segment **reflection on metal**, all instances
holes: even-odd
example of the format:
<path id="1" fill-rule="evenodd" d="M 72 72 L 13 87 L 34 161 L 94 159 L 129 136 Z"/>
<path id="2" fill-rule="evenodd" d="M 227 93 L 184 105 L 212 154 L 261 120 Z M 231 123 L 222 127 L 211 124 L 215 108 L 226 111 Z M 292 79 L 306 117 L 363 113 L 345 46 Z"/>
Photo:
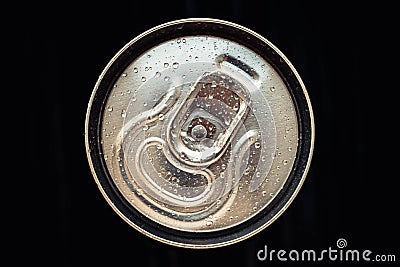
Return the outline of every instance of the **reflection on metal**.
<path id="1" fill-rule="evenodd" d="M 135 38 L 119 51 L 106 67 L 96 84 L 88 107 L 85 132 L 87 152 L 92 172 L 101 192 L 114 210 L 128 223 L 141 232 L 159 241 L 178 246 L 196 248 L 209 248 L 231 244 L 252 236 L 272 223 L 287 207 L 294 198 L 304 181 L 311 159 L 314 136 L 314 127 L 311 106 L 303 83 L 293 67 L 281 52 L 264 38 L 244 27 L 225 21 L 209 19 L 188 19 L 175 21 L 158 26 Z"/>

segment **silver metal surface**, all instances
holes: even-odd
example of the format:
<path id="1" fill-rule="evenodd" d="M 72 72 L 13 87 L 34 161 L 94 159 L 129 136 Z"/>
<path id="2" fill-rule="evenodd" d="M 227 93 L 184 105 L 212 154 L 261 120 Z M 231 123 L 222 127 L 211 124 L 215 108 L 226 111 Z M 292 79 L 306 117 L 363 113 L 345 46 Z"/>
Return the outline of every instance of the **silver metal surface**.
<path id="1" fill-rule="evenodd" d="M 99 135 L 102 161 L 118 192 L 135 211 L 157 224 L 167 228 L 188 233 L 215 233 L 236 227 L 265 211 L 284 186 L 294 166 L 298 151 L 299 129 L 296 107 L 283 77 L 268 61 L 244 45 L 233 40 L 218 36 L 193 33 L 164 41 L 150 48 L 131 60 L 111 85 L 108 96 L 103 102 L 104 107 L 99 122 Z M 149 236 L 163 242 L 179 246 L 201 248 L 221 246 L 242 240 L 262 230 L 283 212 L 295 196 L 305 178 L 311 157 L 312 145 L 307 157 L 307 163 L 295 191 L 276 214 L 262 225 L 234 238 L 215 243 L 190 244 L 159 236 L 143 227 L 120 211 L 104 189 L 99 173 L 90 160 L 89 122 L 86 122 L 86 142 L 89 160 L 96 181 L 105 198 L 121 217 L 136 229 Z M 167 26 L 179 25 L 194 21 L 205 22 L 209 21 L 234 27 L 254 36 L 275 50 L 292 70 L 305 96 L 312 121 L 311 107 L 303 84 L 292 66 L 282 53 L 264 38 L 241 26 L 224 21 L 207 19 L 190 19 L 171 22 L 154 28 L 132 40 L 113 58 L 100 77 L 92 96 L 92 102 L 104 75 L 123 52 L 138 41 Z M 313 144 L 314 132 L 312 127 L 311 132 Z M 92 109 L 89 102 L 88 115 Z"/>

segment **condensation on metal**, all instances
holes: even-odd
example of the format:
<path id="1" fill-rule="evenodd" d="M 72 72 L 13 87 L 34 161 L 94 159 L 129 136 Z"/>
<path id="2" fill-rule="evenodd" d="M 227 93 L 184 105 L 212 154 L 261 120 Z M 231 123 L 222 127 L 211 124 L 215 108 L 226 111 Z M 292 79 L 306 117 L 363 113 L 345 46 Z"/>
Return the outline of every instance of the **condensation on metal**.
<path id="1" fill-rule="evenodd" d="M 232 41 L 210 36 L 188 36 L 166 42 L 148 51 L 131 63 L 114 85 L 114 89 L 106 104 L 108 111 L 104 113 L 102 139 L 106 161 L 118 187 L 130 203 L 147 216 L 166 226 L 185 231 L 212 231 L 231 226 L 249 218 L 265 207 L 284 183 L 295 157 L 297 140 L 296 114 L 289 93 L 280 77 L 268 63 L 246 48 Z M 223 54 L 228 54 L 238 62 L 244 62 L 258 75 L 256 80 L 236 64 L 219 60 Z M 201 125 L 208 131 L 204 138 L 197 140 L 188 129 L 192 124 Z"/>
<path id="2" fill-rule="evenodd" d="M 289 91 L 283 79 L 270 63 L 248 48 L 234 41 L 211 35 L 190 35 L 165 41 L 146 51 L 130 63 L 112 85 L 113 89 L 106 100 L 101 127 L 101 145 L 106 166 L 118 190 L 132 207 L 155 222 L 166 227 L 190 233 L 215 232 L 233 227 L 248 220 L 265 209 L 283 187 L 292 169 L 296 157 L 299 134 L 296 109 Z"/>

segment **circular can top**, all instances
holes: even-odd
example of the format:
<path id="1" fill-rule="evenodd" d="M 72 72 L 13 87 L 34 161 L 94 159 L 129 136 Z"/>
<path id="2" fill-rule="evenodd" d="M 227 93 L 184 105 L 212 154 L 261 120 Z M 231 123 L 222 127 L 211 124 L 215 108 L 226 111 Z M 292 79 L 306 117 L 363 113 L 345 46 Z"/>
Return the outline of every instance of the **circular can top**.
<path id="1" fill-rule="evenodd" d="M 262 36 L 240 25 L 223 20 L 194 18 L 172 21 L 152 28 L 131 40 L 111 59 L 97 80 L 88 105 L 85 124 L 85 142 L 88 160 L 95 181 L 105 199 L 120 217 L 135 229 L 156 240 L 179 247 L 200 248 L 220 247 L 238 242 L 254 235 L 267 227 L 282 214 L 298 193 L 307 174 L 312 156 L 314 137 L 314 124 L 311 104 L 302 80 L 289 60 L 272 44 Z"/>

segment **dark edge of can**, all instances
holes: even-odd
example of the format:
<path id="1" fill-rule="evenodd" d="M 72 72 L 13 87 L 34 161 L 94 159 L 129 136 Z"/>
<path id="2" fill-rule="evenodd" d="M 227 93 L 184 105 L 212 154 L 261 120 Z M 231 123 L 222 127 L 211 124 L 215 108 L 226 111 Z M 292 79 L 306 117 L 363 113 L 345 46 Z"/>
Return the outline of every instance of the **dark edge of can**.
<path id="1" fill-rule="evenodd" d="M 301 83 L 293 72 L 293 70 L 275 49 L 253 34 L 231 24 L 226 24 L 211 20 L 200 21 L 183 19 L 181 23 L 170 23 L 149 32 L 142 38 L 138 38 L 123 49 L 120 54 L 108 68 L 99 82 L 93 98 L 88 116 L 87 136 L 91 163 L 98 181 L 104 192 L 123 217 L 149 235 L 163 242 L 179 246 L 196 248 L 209 247 L 216 247 L 240 241 L 253 232 L 262 228 L 278 215 L 281 210 L 290 202 L 298 187 L 302 181 L 311 156 L 313 128 L 310 108 Z M 258 214 L 238 225 L 215 232 L 189 232 L 176 230 L 159 224 L 143 215 L 127 202 L 114 183 L 105 163 L 103 156 L 100 137 L 102 126 L 101 120 L 105 109 L 104 104 L 112 90 L 114 84 L 129 64 L 139 56 L 153 47 L 168 40 L 193 35 L 208 35 L 227 39 L 245 46 L 259 55 L 269 62 L 280 75 L 289 90 L 296 109 L 299 131 L 299 138 L 296 158 L 293 167 L 285 184 L 270 204 Z"/>

